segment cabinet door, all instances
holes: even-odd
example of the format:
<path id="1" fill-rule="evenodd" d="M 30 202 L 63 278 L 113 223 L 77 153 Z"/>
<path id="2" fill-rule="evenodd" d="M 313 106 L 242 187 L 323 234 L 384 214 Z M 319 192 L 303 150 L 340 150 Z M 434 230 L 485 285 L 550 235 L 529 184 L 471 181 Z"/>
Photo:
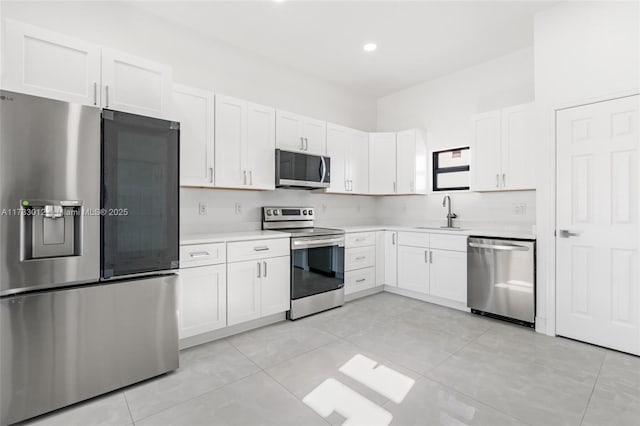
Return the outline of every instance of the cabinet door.
<path id="1" fill-rule="evenodd" d="M 376 271 L 375 267 L 370 267 L 353 271 L 349 271 L 345 272 L 345 295 L 347 295 L 375 287 L 375 275 Z"/>
<path id="2" fill-rule="evenodd" d="M 102 48 L 102 76 L 103 90 L 102 105 L 107 108 L 137 114 L 161 118 L 169 118 L 171 111 L 172 71 L 169 66 L 110 49 Z"/>
<path id="3" fill-rule="evenodd" d="M 303 136 L 305 139 L 305 152 L 316 155 L 326 155 L 326 122 L 306 117 L 303 119 Z"/>
<path id="4" fill-rule="evenodd" d="M 227 317 L 229 326 L 252 320 L 260 317 L 260 305 L 261 301 L 260 288 L 260 275 L 262 267 L 261 260 L 232 263 L 227 264 Z"/>
<path id="5" fill-rule="evenodd" d="M 298 114 L 290 113 L 285 111 L 277 110 L 276 113 L 276 147 L 282 150 L 298 152 L 304 152 L 305 144 L 303 140 L 304 118 Z"/>
<path id="6" fill-rule="evenodd" d="M 248 183 L 248 172 L 244 163 L 247 146 L 247 102 L 242 100 L 226 96 L 216 95 L 215 102 L 215 181 L 216 187 L 237 188 L 244 188 Z"/>
<path id="7" fill-rule="evenodd" d="M 180 184 L 184 186 L 191 186 L 208 187 L 213 186 L 214 178 L 214 96 L 213 92 L 188 87 L 180 85 L 174 85 L 173 92 L 173 109 L 172 118 L 180 122 Z"/>
<path id="8" fill-rule="evenodd" d="M 100 47 L 96 45 L 35 27 L 6 19 L 5 23 L 2 82 L 2 88 L 7 90 L 86 105 L 100 106 Z"/>
<path id="9" fill-rule="evenodd" d="M 397 193 L 402 194 L 408 194 L 415 193 L 416 189 L 416 134 L 415 130 L 408 130 L 397 133 Z"/>
<path id="10" fill-rule="evenodd" d="M 364 132 L 353 130 L 350 135 L 348 147 L 347 178 L 349 181 L 350 192 L 358 194 L 369 194 L 369 141 L 368 134 Z M 332 172 L 333 175 L 333 167 Z"/>
<path id="11" fill-rule="evenodd" d="M 389 231 L 385 231 L 384 241 L 385 253 L 384 262 L 385 260 L 384 274 L 385 272 L 384 284 L 387 285 L 397 287 L 398 285 L 398 245 L 397 232 Z"/>
<path id="12" fill-rule="evenodd" d="M 266 106 L 250 103 L 248 103 L 247 110 L 247 167 L 249 175 L 248 179 L 248 183 L 252 189 L 275 189 L 275 109 Z"/>
<path id="13" fill-rule="evenodd" d="M 266 259 L 262 260 L 261 303 L 261 316 L 265 316 L 290 310 L 290 256 L 279 257 Z"/>
<path id="14" fill-rule="evenodd" d="M 369 136 L 369 190 L 371 194 L 392 194 L 396 193 L 396 133 L 371 133 Z"/>
<path id="15" fill-rule="evenodd" d="M 404 289 L 410 290 L 425 294 L 429 294 L 429 262 L 428 249 L 419 247 L 398 246 L 398 287 Z"/>
<path id="16" fill-rule="evenodd" d="M 531 159 L 535 157 L 535 148 L 529 137 L 532 133 L 532 129 L 530 125 L 533 113 L 533 105 L 527 104 L 504 109 L 501 111 L 502 133 L 502 167 L 501 184 L 504 189 L 535 189 L 535 178 L 533 172 L 533 167 L 536 163 Z"/>
<path id="17" fill-rule="evenodd" d="M 430 293 L 431 295 L 463 303 L 467 303 L 467 253 L 463 252 L 439 250 L 431 250 L 430 279 Z"/>
<path id="18" fill-rule="evenodd" d="M 387 258 L 386 245 L 386 241 L 385 237 L 387 231 L 376 231 L 376 265 L 375 270 L 376 282 L 376 286 L 378 286 L 386 284 L 386 266 Z"/>
<path id="19" fill-rule="evenodd" d="M 501 184 L 500 180 L 501 168 L 501 120 L 499 110 L 477 115 L 472 120 L 472 142 L 471 149 L 472 161 L 470 166 L 471 180 L 471 190 L 478 191 L 495 191 L 500 189 Z"/>
<path id="20" fill-rule="evenodd" d="M 226 326 L 226 265 L 209 266 L 180 269 L 179 274 L 178 294 L 179 324 L 179 338 L 184 338 L 215 330 Z"/>
<path id="21" fill-rule="evenodd" d="M 326 155 L 330 157 L 331 179 L 330 186 L 326 192 L 339 193 L 344 193 L 349 191 L 350 187 L 346 173 L 347 165 L 347 156 L 349 141 L 349 129 L 344 127 L 332 124 L 327 124 L 327 150 Z"/>

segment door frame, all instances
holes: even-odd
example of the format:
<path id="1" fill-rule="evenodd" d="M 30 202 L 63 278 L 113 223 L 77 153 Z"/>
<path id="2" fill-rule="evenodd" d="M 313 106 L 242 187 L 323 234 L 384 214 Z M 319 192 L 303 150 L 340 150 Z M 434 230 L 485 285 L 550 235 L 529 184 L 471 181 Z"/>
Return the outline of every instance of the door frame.
<path id="1" fill-rule="evenodd" d="M 537 241 L 546 249 L 546 253 L 537 256 L 537 271 L 544 271 L 546 316 L 541 318 L 536 314 L 536 331 L 551 336 L 557 336 L 556 324 L 557 310 L 556 298 L 557 278 L 557 237 L 555 233 L 557 226 L 557 178 L 558 174 L 557 159 L 557 113 L 562 110 L 628 97 L 640 94 L 640 89 L 632 89 L 595 97 L 558 101 L 549 104 L 551 109 L 539 104 L 539 118 L 543 120 L 545 132 L 553 132 L 548 140 L 554 142 L 543 146 L 542 159 L 553 165 L 553 173 L 548 173 L 546 182 L 542 182 L 538 188 L 536 221 L 537 225 Z"/>

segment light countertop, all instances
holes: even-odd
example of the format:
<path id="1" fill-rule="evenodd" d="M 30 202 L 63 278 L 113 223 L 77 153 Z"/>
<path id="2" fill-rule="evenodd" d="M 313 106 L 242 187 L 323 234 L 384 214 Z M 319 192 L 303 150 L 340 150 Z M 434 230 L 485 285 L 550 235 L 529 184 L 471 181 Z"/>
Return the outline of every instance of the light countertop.
<path id="1" fill-rule="evenodd" d="M 404 226 L 371 225 L 367 226 L 361 226 L 333 227 L 343 229 L 347 233 L 381 231 L 385 230 L 389 231 L 433 233 L 454 235 L 481 236 L 503 238 L 510 238 L 536 240 L 535 234 L 521 230 L 497 229 L 489 229 L 472 227 L 468 228 L 464 227 L 458 230 L 454 230 L 442 229 L 438 227 L 429 227 L 423 228 L 411 226 Z"/>
<path id="2" fill-rule="evenodd" d="M 180 241 L 180 245 L 203 244 L 210 243 L 231 242 L 266 239 L 289 238 L 291 233 L 276 231 L 271 231 L 255 230 L 253 231 L 244 231 L 220 233 L 212 233 L 196 235 L 192 234 L 183 236 Z"/>

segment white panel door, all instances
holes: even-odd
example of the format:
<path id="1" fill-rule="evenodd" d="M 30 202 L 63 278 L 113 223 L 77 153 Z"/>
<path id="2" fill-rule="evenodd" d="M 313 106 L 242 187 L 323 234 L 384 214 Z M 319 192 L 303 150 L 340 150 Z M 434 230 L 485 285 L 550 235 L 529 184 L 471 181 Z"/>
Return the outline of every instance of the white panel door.
<path id="1" fill-rule="evenodd" d="M 503 109 L 501 113 L 501 123 L 502 129 L 501 133 L 502 147 L 501 155 L 502 167 L 502 173 L 500 177 L 502 188 L 512 190 L 535 189 L 535 180 L 534 169 L 537 163 L 532 160 L 535 156 L 535 147 L 531 136 L 533 132 L 532 124 L 533 110 L 533 104 L 525 104 Z"/>
<path id="2" fill-rule="evenodd" d="M 319 120 L 305 117 L 303 121 L 303 135 L 305 139 L 305 152 L 316 155 L 326 155 L 326 122 Z"/>
<path id="3" fill-rule="evenodd" d="M 276 147 L 282 150 L 298 152 L 305 152 L 305 146 L 306 146 L 303 135 L 304 127 L 304 118 L 300 115 L 280 110 L 276 110 Z"/>
<path id="4" fill-rule="evenodd" d="M 251 103 L 248 103 L 247 110 L 247 158 L 246 162 L 248 171 L 248 184 L 253 189 L 265 189 L 263 190 L 275 189 L 275 109 L 270 107 Z"/>
<path id="5" fill-rule="evenodd" d="M 245 188 L 249 181 L 248 171 L 245 162 L 247 146 L 247 101 L 220 95 L 216 95 L 215 102 L 215 187 L 236 188 Z"/>
<path id="6" fill-rule="evenodd" d="M 261 279 L 261 316 L 265 316 L 283 312 L 290 310 L 290 272 L 291 268 L 289 256 L 271 258 L 262 260 Z"/>
<path id="7" fill-rule="evenodd" d="M 163 118 L 170 118 L 172 95 L 172 69 L 167 65 L 154 62 L 112 49 L 102 48 L 102 77 L 103 89 L 102 105 L 106 108 L 142 115 Z"/>
<path id="8" fill-rule="evenodd" d="M 398 286 L 398 240 L 397 232 L 391 231 L 384 231 L 384 250 L 385 254 L 384 259 L 384 282 L 383 284 L 396 287 Z"/>
<path id="9" fill-rule="evenodd" d="M 556 296 L 557 334 L 640 355 L 640 291 L 638 265 L 639 234 L 638 217 L 640 206 L 639 196 L 638 153 L 640 142 L 639 124 L 640 96 L 633 96 L 557 111 L 557 255 Z"/>
<path id="10" fill-rule="evenodd" d="M 86 105 L 100 106 L 100 72 L 101 50 L 99 46 L 39 28 L 10 20 L 5 20 L 2 83 L 2 88 L 7 90 Z"/>
<path id="11" fill-rule="evenodd" d="M 402 194 L 408 194 L 415 193 L 416 189 L 416 184 L 415 180 L 416 176 L 416 130 L 408 130 L 397 133 L 397 193 Z"/>
<path id="12" fill-rule="evenodd" d="M 226 308 L 227 304 L 226 289 L 226 265 L 207 266 L 180 269 L 179 273 L 178 296 L 179 322 L 179 338 L 185 338 L 215 330 L 227 326 Z"/>
<path id="13" fill-rule="evenodd" d="M 467 300 L 467 253 L 454 251 L 440 250 L 431 250 L 430 257 L 430 278 L 429 285 L 430 295 L 447 299 L 466 304 Z"/>
<path id="14" fill-rule="evenodd" d="M 368 133 L 356 130 L 352 130 L 350 134 L 349 143 L 347 170 L 347 178 L 349 181 L 349 186 L 350 192 L 358 194 L 369 194 L 369 138 Z"/>
<path id="15" fill-rule="evenodd" d="M 180 185 L 187 186 L 212 187 L 214 183 L 214 96 L 213 92 L 180 85 L 173 85 L 173 109 L 172 118 L 180 122 Z"/>
<path id="16" fill-rule="evenodd" d="M 372 194 L 396 194 L 396 133 L 370 133 L 369 138 L 369 192 Z"/>
<path id="17" fill-rule="evenodd" d="M 428 249 L 419 247 L 398 246 L 397 257 L 397 284 L 398 288 L 409 290 L 425 294 L 429 294 L 429 266 Z"/>
<path id="18" fill-rule="evenodd" d="M 471 190 L 478 191 L 492 191 L 499 190 L 501 186 L 501 115 L 499 110 L 477 115 L 472 119 L 472 137 L 471 152 L 472 160 L 470 165 L 471 181 Z"/>
<path id="19" fill-rule="evenodd" d="M 345 127 L 329 123 L 327 126 L 327 143 L 326 154 L 330 159 L 331 182 L 329 187 L 326 192 L 337 193 L 344 193 L 349 191 L 350 187 L 346 173 L 347 169 L 347 159 L 350 141 L 350 129 Z"/>
<path id="20" fill-rule="evenodd" d="M 249 261 L 230 263 L 227 264 L 227 320 L 229 326 L 252 320 L 260 317 L 261 293 L 260 289 L 261 285 L 261 278 L 262 262 L 259 260 L 251 260 Z"/>

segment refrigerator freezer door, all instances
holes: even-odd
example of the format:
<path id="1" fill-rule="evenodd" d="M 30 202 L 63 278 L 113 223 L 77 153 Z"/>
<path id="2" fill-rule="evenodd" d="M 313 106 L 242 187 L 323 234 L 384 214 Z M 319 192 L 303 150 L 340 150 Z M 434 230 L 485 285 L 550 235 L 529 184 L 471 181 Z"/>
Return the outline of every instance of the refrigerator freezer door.
<path id="1" fill-rule="evenodd" d="M 59 408 L 178 368 L 178 348 L 176 290 L 176 275 L 158 277 L 44 292 L 4 298 L 0 302 L 0 358 L 2 375 L 0 398 L 0 424 L 9 424 L 48 412 Z"/>
<path id="2" fill-rule="evenodd" d="M 78 283 L 95 282 L 99 277 L 99 217 L 97 213 L 100 205 L 100 109 L 5 91 L 0 91 L 0 295 Z M 65 210 L 80 210 L 81 216 L 60 216 Z M 65 200 L 73 200 L 77 205 L 67 206 Z"/>

